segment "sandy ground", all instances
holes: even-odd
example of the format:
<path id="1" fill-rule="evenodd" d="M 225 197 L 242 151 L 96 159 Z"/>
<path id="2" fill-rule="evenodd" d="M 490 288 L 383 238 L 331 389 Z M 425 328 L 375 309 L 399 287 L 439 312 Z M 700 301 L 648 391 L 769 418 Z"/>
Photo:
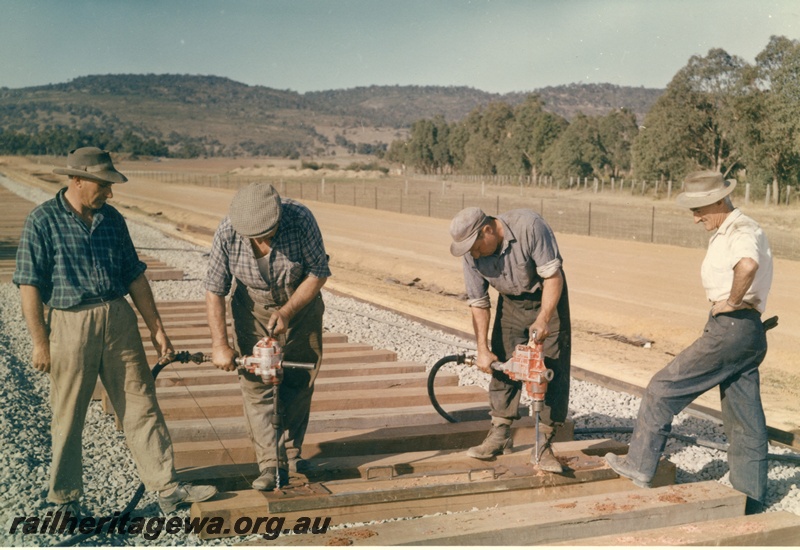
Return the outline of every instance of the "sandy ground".
<path id="1" fill-rule="evenodd" d="M 644 387 L 652 374 L 701 334 L 709 309 L 700 283 L 699 268 L 705 251 L 701 250 L 563 234 L 557 234 L 568 280 L 573 320 L 573 365 Z M 463 291 L 460 262 L 449 254 L 448 220 L 437 219 L 307 201 L 320 224 L 334 274 L 328 284 L 328 288 L 471 334 L 471 321 L 466 304 L 456 296 Z M 800 432 L 800 298 L 794 288 L 800 279 L 800 263 L 778 259 L 775 263 L 775 277 L 765 317 L 780 315 L 780 325 L 769 333 L 770 350 L 762 368 L 762 395 L 769 424 L 779 429 Z M 225 214 L 234 191 L 137 180 L 115 186 L 113 203 L 133 219 L 183 225 L 185 230 L 174 233 L 195 242 L 210 245 L 210 234 Z M 45 167 L 7 158 L 5 167 L 0 160 L 0 171 L 53 191 L 59 187 L 25 175 L 33 171 L 49 171 Z M 654 342 L 649 350 L 598 335 L 615 334 L 630 338 L 643 337 Z M 712 389 L 697 402 L 719 410 L 719 393 Z M 125 163 L 120 168 L 143 169 L 135 163 Z"/>

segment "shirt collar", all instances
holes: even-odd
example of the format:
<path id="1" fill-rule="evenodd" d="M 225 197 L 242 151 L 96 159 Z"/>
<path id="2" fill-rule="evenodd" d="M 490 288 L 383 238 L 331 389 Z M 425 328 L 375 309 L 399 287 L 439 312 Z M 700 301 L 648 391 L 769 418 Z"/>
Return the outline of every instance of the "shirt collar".
<path id="1" fill-rule="evenodd" d="M 715 235 L 718 234 L 722 235 L 726 234 L 735 220 L 743 214 L 738 208 L 734 208 L 729 214 L 718 229 Z"/>
<path id="2" fill-rule="evenodd" d="M 505 221 L 498 217 L 497 220 L 502 224 L 504 237 L 503 238 L 503 244 L 500 253 L 497 255 L 501 255 L 507 251 L 511 244 L 511 243 L 516 241 L 516 238 L 513 232 L 509 226 Z"/>

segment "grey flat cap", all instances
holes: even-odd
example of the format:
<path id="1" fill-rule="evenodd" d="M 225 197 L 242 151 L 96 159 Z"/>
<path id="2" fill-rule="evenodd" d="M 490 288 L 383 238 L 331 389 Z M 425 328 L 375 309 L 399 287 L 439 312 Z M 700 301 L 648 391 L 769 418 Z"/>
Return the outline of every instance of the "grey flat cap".
<path id="1" fill-rule="evenodd" d="M 450 233 L 453 240 L 450 246 L 450 251 L 453 256 L 459 257 L 464 255 L 469 252 L 476 240 L 479 232 L 488 219 L 485 213 L 478 207 L 469 207 L 459 212 L 453 219 L 450 226 Z"/>
<path id="2" fill-rule="evenodd" d="M 234 230 L 242 236 L 252 238 L 264 236 L 276 228 L 280 220 L 281 210 L 281 200 L 279 195 L 271 184 L 262 182 L 255 182 L 240 190 L 234 197 L 230 205 L 229 216 Z"/>
<path id="3" fill-rule="evenodd" d="M 56 168 L 52 171 L 56 174 L 74 176 L 107 183 L 123 183 L 127 181 L 126 177 L 115 169 L 109 153 L 96 147 L 83 147 L 70 151 L 67 157 L 67 168 Z"/>

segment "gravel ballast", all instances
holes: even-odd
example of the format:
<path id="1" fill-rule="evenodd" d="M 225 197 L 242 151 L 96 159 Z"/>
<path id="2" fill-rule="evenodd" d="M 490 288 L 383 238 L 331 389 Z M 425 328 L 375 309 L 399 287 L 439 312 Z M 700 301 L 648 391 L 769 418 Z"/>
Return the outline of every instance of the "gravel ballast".
<path id="1" fill-rule="evenodd" d="M 16 516 L 44 516 L 51 506 L 45 501 L 51 454 L 49 428 L 50 424 L 49 379 L 29 366 L 32 346 L 21 311 L 18 289 L 11 283 L 0 284 L 0 530 L 0 545 L 19 546 L 51 546 L 66 537 L 53 535 L 23 534 L 20 527 L 13 536 L 8 530 Z M 353 341 L 395 351 L 399 359 L 419 362 L 429 366 L 445 356 L 464 352 L 474 347 L 474 342 L 431 329 L 385 309 L 323 291 L 326 305 L 325 330 L 346 334 Z M 109 515 L 124 508 L 139 482 L 134 465 L 121 432 L 117 431 L 112 416 L 104 414 L 99 403 L 93 402 L 89 408 L 84 435 L 84 508 L 96 517 Z M 204 300 L 203 282 L 208 250 L 167 236 L 155 228 L 129 221 L 130 232 L 138 250 L 186 272 L 184 281 L 151 281 L 156 301 Z M 632 426 L 641 400 L 633 396 L 606 389 L 591 383 L 573 380 L 570 403 L 570 415 L 577 429 L 613 426 Z M 677 465 L 677 483 L 712 480 L 728 485 L 728 467 L 725 452 L 685 443 L 671 438 L 665 452 L 666 457 Z M 769 465 L 768 511 L 783 510 L 800 515 L 800 465 L 774 460 Z M 107 546 L 136 545 L 229 545 L 242 539 L 201 540 L 195 535 L 162 535 L 150 541 L 142 536 L 98 536 L 87 543 Z M 719 443 L 726 442 L 720 425 L 682 413 L 675 420 L 672 431 Z M 36 203 L 51 198 L 50 194 L 1 178 L 0 182 L 12 191 Z M 162 516 L 155 494 L 146 492 L 134 515 Z M 453 367 L 460 372 L 462 382 L 487 387 L 489 377 L 469 367 Z M 629 435 L 596 433 L 585 438 L 610 437 L 627 442 Z M 770 445 L 770 453 L 787 453 L 785 449 Z M 187 515 L 185 508 L 176 515 Z"/>

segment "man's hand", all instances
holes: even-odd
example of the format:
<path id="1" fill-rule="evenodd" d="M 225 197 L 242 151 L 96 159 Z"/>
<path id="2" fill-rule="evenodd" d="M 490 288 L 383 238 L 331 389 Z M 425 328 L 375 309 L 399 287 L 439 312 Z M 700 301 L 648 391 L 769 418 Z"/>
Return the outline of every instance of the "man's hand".
<path id="1" fill-rule="evenodd" d="M 237 352 L 227 345 L 222 345 L 212 347 L 212 354 L 211 359 L 216 368 L 226 371 L 236 371 L 235 359 L 237 356 Z"/>
<path id="2" fill-rule="evenodd" d="M 160 326 L 155 332 L 151 332 L 151 342 L 161 358 L 174 354 L 174 349 L 170 340 L 163 329 Z"/>
<path id="3" fill-rule="evenodd" d="M 543 343 L 547 338 L 550 334 L 547 323 L 539 316 L 529 328 L 529 332 L 531 339 L 533 339 L 534 343 Z"/>
<path id="4" fill-rule="evenodd" d="M 498 357 L 488 349 L 479 349 L 477 353 L 475 364 L 476 367 L 483 372 L 488 374 L 492 374 L 493 370 L 491 367 L 491 363 L 498 361 Z"/>
<path id="5" fill-rule="evenodd" d="M 276 310 L 271 316 L 266 327 L 269 334 L 273 336 L 279 335 L 287 332 L 290 318 L 280 310 Z"/>
<path id="6" fill-rule="evenodd" d="M 41 372 L 46 373 L 50 373 L 51 363 L 50 348 L 49 341 L 45 341 L 43 344 L 34 344 L 34 347 L 32 355 L 32 364 L 35 369 Z"/>

